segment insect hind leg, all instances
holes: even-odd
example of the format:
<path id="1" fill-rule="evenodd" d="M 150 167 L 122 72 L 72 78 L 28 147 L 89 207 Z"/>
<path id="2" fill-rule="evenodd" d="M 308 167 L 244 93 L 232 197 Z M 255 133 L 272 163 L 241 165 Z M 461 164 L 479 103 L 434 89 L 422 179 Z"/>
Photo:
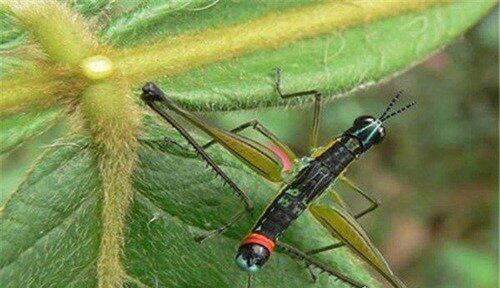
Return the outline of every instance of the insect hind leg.
<path id="1" fill-rule="evenodd" d="M 217 236 L 224 233 L 225 231 L 236 223 L 237 223 L 240 218 L 248 212 L 247 210 L 242 210 L 234 215 L 227 223 L 219 227 L 199 236 L 195 237 L 195 241 L 201 244 L 204 241 L 212 237 Z"/>
<path id="2" fill-rule="evenodd" d="M 174 145 L 180 149 L 186 152 L 195 153 L 197 152 L 193 149 L 192 149 L 187 145 L 180 143 L 172 138 L 168 136 L 164 136 L 163 141 L 170 144 Z"/>
<path id="3" fill-rule="evenodd" d="M 353 218 L 358 219 L 377 209 L 380 205 L 380 201 L 376 198 L 367 192 L 362 190 L 361 188 L 346 177 L 341 175 L 340 179 L 345 185 L 353 191 L 360 195 L 369 202 L 370 202 L 370 206 L 355 214 Z M 318 248 L 310 250 L 306 252 L 308 255 L 312 255 L 332 250 L 345 246 L 345 243 L 341 242 L 338 242 L 333 244 Z M 338 198 L 341 202 L 340 205 L 346 208 L 342 198 Z M 336 197 L 341 197 L 336 193 L 335 193 Z"/>
<path id="4" fill-rule="evenodd" d="M 283 252 L 291 257 L 291 258 L 300 260 L 305 262 L 307 266 L 316 268 L 321 270 L 322 273 L 325 273 L 338 279 L 356 288 L 367 288 L 367 286 L 360 282 L 338 271 L 336 271 L 319 261 L 315 259 L 311 256 L 297 248 L 283 242 L 277 241 L 277 245 Z"/>
<path id="5" fill-rule="evenodd" d="M 371 212 L 378 208 L 380 204 L 380 201 L 376 198 L 360 188 L 354 183 L 350 180 L 344 176 L 341 176 L 340 180 L 352 190 L 360 195 L 369 202 L 370 202 L 370 206 L 367 208 L 355 214 L 353 218 L 358 219 Z"/>
<path id="6" fill-rule="evenodd" d="M 167 111 L 160 108 L 155 102 L 156 99 L 150 99 L 146 97 L 143 97 L 144 101 L 164 119 L 169 123 L 183 136 L 196 152 L 207 164 L 233 191 L 245 204 L 245 208 L 233 216 L 228 223 L 218 228 L 213 230 L 202 236 L 196 238 L 200 243 L 206 239 L 220 234 L 236 223 L 244 214 L 253 211 L 253 206 L 252 202 L 245 192 L 241 190 L 204 150 L 198 143 L 174 118 L 169 115 Z"/>
<path id="7" fill-rule="evenodd" d="M 229 131 L 233 133 L 238 133 L 243 131 L 246 129 L 251 128 L 255 130 L 269 140 L 273 144 L 284 152 L 289 160 L 293 162 L 297 158 L 294 152 L 284 143 L 278 139 L 278 137 L 256 119 L 241 124 L 235 128 Z M 201 146 L 206 149 L 218 142 L 214 139 Z"/>

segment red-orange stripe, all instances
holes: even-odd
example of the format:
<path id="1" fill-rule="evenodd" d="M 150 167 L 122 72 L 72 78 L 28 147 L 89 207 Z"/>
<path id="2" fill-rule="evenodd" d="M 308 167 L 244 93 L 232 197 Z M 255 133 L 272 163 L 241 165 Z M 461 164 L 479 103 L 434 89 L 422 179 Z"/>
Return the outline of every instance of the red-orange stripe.
<path id="1" fill-rule="evenodd" d="M 240 243 L 240 247 L 247 244 L 258 244 L 265 247 L 267 249 L 271 252 L 273 251 L 275 246 L 275 242 L 268 238 L 263 235 L 255 233 L 253 233 L 244 238 L 241 244 Z"/>

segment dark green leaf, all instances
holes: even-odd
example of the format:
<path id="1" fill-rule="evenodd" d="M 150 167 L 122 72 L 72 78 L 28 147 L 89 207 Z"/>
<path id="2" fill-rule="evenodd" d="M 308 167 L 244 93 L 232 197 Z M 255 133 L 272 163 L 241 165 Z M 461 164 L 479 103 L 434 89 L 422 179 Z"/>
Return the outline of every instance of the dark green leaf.
<path id="1" fill-rule="evenodd" d="M 141 282 L 148 287 L 170 287 L 245 287 L 246 275 L 234 266 L 233 259 L 239 242 L 246 235 L 260 212 L 277 191 L 277 187 L 272 186 L 219 148 L 211 148 L 210 152 L 227 173 L 248 193 L 256 205 L 255 213 L 242 221 L 222 237 L 211 239 L 199 246 L 193 239 L 197 234 L 225 223 L 229 217 L 243 207 L 239 200 L 196 156 L 171 144 L 166 144 L 152 133 L 163 136 L 165 132 L 155 127 L 141 139 L 140 162 L 134 177 L 135 194 L 133 205 L 128 213 L 126 242 L 124 262 L 131 287 L 147 287 L 136 284 Z M 99 179 L 92 153 L 83 140 L 69 140 L 61 142 L 69 144 L 49 151 L 40 161 L 7 204 L 0 219 L 0 228 L 2 232 L 0 256 L 0 283 L 9 287 L 94 287 L 96 283 L 96 266 L 101 231 L 100 218 L 101 193 Z M 320 277 L 319 285 L 313 284 L 302 263 L 298 263 L 284 255 L 277 252 L 265 268 L 256 278 L 257 287 L 331 287 L 334 280 L 325 276 Z M 305 249 L 316 247 L 331 243 L 333 239 L 308 215 L 304 215 L 286 234 L 285 241 Z M 347 256 L 346 251 L 339 250 L 334 253 L 326 253 L 319 258 L 347 274 L 366 283 L 374 283 L 353 259 Z M 177 134 L 166 134 L 175 139 Z M 334 287 L 350 287 L 340 284 Z"/>

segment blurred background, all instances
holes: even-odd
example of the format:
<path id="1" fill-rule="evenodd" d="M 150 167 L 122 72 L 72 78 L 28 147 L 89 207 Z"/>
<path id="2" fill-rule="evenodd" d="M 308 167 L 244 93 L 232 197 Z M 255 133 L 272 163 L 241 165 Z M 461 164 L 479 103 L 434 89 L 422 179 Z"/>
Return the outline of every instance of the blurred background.
<path id="1" fill-rule="evenodd" d="M 411 287 L 469 288 L 487 288 L 498 287 L 498 221 L 499 110 L 498 8 L 454 44 L 401 75 L 380 85 L 329 101 L 324 107 L 321 125 L 321 144 L 347 129 L 356 117 L 365 114 L 379 114 L 393 95 L 400 90 L 404 91 L 403 101 L 418 100 L 418 107 L 388 122 L 387 135 L 383 143 L 350 168 L 348 176 L 366 190 L 377 196 L 382 202 L 382 206 L 361 221 L 394 268 Z M 296 107 L 283 110 L 283 108 L 204 115 L 219 126 L 231 128 L 242 122 L 256 118 L 302 155 L 310 153 L 307 146 L 312 117 L 311 107 Z M 64 132 L 65 128 L 59 125 L 1 159 L 0 202 L 19 183 L 26 171 L 47 144 Z M 353 207 L 361 208 L 365 203 L 346 191 L 346 195 Z"/>

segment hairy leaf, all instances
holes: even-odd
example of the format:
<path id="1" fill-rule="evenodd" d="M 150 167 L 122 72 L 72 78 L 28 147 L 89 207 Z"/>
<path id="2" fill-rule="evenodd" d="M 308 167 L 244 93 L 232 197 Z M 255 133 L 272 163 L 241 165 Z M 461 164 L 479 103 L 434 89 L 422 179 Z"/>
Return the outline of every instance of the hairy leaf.
<path id="1" fill-rule="evenodd" d="M 10 151 L 26 140 L 42 133 L 57 123 L 61 118 L 62 111 L 59 109 L 50 110 L 41 112 L 35 112 L 17 115 L 2 119 L 0 127 L 0 154 Z"/>
<path id="2" fill-rule="evenodd" d="M 218 227 L 243 207 L 239 200 L 192 152 L 188 152 L 153 135 L 166 135 L 180 141 L 176 135 L 155 127 L 140 140 L 139 161 L 134 178 L 135 194 L 132 207 L 127 217 L 126 239 L 124 265 L 127 273 L 126 280 L 132 287 L 245 287 L 246 276 L 232 263 L 239 242 L 248 232 L 259 213 L 276 192 L 277 188 L 264 181 L 218 147 L 211 148 L 210 153 L 228 174 L 238 180 L 238 184 L 248 193 L 256 205 L 256 210 L 223 236 L 208 240 L 204 244 L 198 245 L 193 238 L 206 230 Z M 93 153 L 86 141 L 79 139 L 67 139 L 67 145 L 48 151 L 2 210 L 0 221 L 1 236 L 0 265 L 0 284 L 10 287 L 94 287 L 96 283 L 96 263 L 101 232 L 101 186 Z M 332 283 L 338 283 L 338 287 L 350 287 L 330 278 L 320 277 L 319 284 L 313 284 L 304 265 L 280 253 L 276 253 L 262 272 L 256 276 L 256 287 L 283 287 L 284 282 L 288 287 L 331 287 Z M 309 215 L 304 215 L 286 234 L 284 240 L 303 249 L 308 249 L 331 243 L 332 239 Z M 359 263 L 346 255 L 346 251 L 339 250 L 319 257 L 324 262 L 359 280 L 376 287 L 374 280 L 360 272 Z"/>
<path id="3" fill-rule="evenodd" d="M 18 188 L 0 207 L 0 287 L 118 287 L 123 282 L 132 287 L 244 287 L 246 278 L 232 263 L 238 244 L 277 189 L 216 146 L 208 152 L 255 201 L 256 211 L 223 236 L 199 245 L 192 240 L 198 234 L 221 225 L 242 207 L 235 195 L 192 153 L 162 140 L 165 135 L 178 139 L 177 135 L 147 121 L 137 144 L 135 138 L 139 117 L 135 105 L 128 97 L 146 81 L 156 81 L 180 103 L 193 110 L 226 110 L 283 104 L 274 92 L 273 69 L 278 66 L 284 69 L 284 91 L 319 89 L 326 94 L 335 95 L 374 83 L 400 72 L 449 43 L 477 21 L 496 1 L 393 1 L 269 1 L 155 0 L 139 1 L 79 0 L 65 1 L 45 0 L 38 6 L 8 6 L 12 15 L 0 10 L 0 40 L 3 114 L 11 116 L 1 119 L 2 151 L 8 151 L 26 139 L 43 131 L 60 118 L 55 106 L 66 106 L 67 113 L 81 112 L 82 130 L 90 138 L 75 137 L 49 149 Z M 313 287 L 306 270 L 287 256 L 277 253 L 256 280 L 256 287 Z M 283 240 L 304 250 L 332 243 L 332 237 L 309 216 L 304 216 L 286 234 Z M 344 249 L 318 256 L 322 261 L 373 287 L 379 286 Z M 91 79 L 80 68 L 97 53 L 110 62 L 106 81 Z M 327 277 L 320 277 L 320 283 L 314 287 L 348 287 Z M 17 68 L 26 66 L 35 69 L 33 81 Z M 67 35 L 71 45 L 61 45 L 57 35 Z M 125 190 L 133 200 L 132 205 L 119 197 Z M 111 83 L 109 93 L 99 88 L 103 83 Z M 44 110 L 38 114 L 11 114 Z"/>
<path id="4" fill-rule="evenodd" d="M 173 73 L 164 68 L 170 77 L 157 77 L 147 80 L 156 80 L 178 100 L 191 109 L 204 110 L 249 108 L 283 103 L 275 93 L 273 85 L 275 67 L 283 67 L 285 91 L 295 91 L 318 89 L 328 95 L 336 95 L 376 83 L 403 70 L 448 44 L 482 17 L 497 1 L 455 1 L 451 3 L 434 6 L 415 12 L 410 12 L 334 30 L 316 37 L 300 39 L 283 46 L 254 49 L 248 47 L 249 54 L 234 60 L 219 61 L 197 68 Z M 130 14 L 114 16 L 109 27 L 103 33 L 104 40 L 123 45 L 130 45 L 146 41 L 153 44 L 165 37 L 172 37 L 174 44 L 177 35 L 202 33 L 206 29 L 219 30 L 253 20 L 258 20 L 275 11 L 284 13 L 312 5 L 317 1 L 291 1 L 278 4 L 265 2 L 232 3 L 223 1 L 205 10 L 193 11 L 187 7 L 172 9 L 167 11 L 160 9 L 162 1 L 149 1 L 144 6 L 136 7 Z M 139 71 L 141 65 L 149 65 L 138 60 L 128 64 Z M 140 21 L 141 14 L 149 15 L 148 21 Z M 360 11 L 370 17 L 370 9 Z M 339 9 L 344 5 L 356 5 L 349 2 L 341 3 Z M 154 48 L 146 46 L 140 47 L 146 51 Z M 217 46 L 203 48 L 217 50 Z"/>

